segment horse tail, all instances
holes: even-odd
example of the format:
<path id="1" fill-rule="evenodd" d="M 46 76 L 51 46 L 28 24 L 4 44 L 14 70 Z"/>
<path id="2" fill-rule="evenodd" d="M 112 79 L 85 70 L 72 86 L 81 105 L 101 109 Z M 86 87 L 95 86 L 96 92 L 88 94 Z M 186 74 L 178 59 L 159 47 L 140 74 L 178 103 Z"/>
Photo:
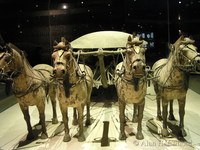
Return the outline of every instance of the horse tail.
<path id="1" fill-rule="evenodd" d="M 46 96 L 45 96 L 47 100 L 47 104 L 49 101 L 50 95 L 49 94 L 50 86 L 48 82 L 46 86 L 45 85 L 45 90 Z"/>

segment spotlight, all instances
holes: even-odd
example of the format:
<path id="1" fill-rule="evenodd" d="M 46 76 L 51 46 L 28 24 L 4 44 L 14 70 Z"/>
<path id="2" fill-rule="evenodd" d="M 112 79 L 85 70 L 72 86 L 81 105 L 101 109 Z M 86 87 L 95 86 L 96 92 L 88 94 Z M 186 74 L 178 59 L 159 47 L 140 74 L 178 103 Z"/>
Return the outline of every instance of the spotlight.
<path id="1" fill-rule="evenodd" d="M 63 4 L 62 7 L 62 9 L 67 9 L 68 8 L 67 4 Z"/>

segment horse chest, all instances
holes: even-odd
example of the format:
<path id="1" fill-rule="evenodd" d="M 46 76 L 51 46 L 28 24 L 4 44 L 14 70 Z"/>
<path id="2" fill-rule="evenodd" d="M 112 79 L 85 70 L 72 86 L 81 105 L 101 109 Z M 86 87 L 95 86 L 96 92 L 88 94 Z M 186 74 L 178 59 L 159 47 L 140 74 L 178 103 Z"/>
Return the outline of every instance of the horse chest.
<path id="1" fill-rule="evenodd" d="M 134 85 L 125 83 L 126 82 L 121 82 L 119 85 L 118 83 L 117 90 L 119 98 L 127 103 L 137 103 L 141 102 L 144 98 L 146 94 L 146 83 L 144 82 L 139 84 L 139 88 L 136 92 Z"/>
<path id="2" fill-rule="evenodd" d="M 69 97 L 66 97 L 65 93 L 64 88 L 60 88 L 58 91 L 58 98 L 60 102 L 61 105 L 65 105 L 71 107 L 77 107 L 77 106 L 82 104 L 85 103 L 85 102 L 87 98 L 87 89 L 85 88 L 80 88 L 79 86 L 75 86 L 77 87 L 70 88 L 70 93 Z"/>
<path id="3" fill-rule="evenodd" d="M 183 89 L 179 90 L 165 89 L 163 89 L 162 93 L 161 93 L 163 98 L 167 100 L 177 99 L 181 99 L 185 97 L 187 92 L 188 91 Z"/>
<path id="4" fill-rule="evenodd" d="M 28 93 L 25 95 L 21 97 L 15 99 L 19 102 L 18 103 L 24 106 L 31 106 L 36 105 L 40 106 L 38 105 L 43 105 L 45 100 L 45 95 L 46 97 L 45 90 L 42 88 L 44 87 L 41 87 L 37 89 L 29 93 Z"/>

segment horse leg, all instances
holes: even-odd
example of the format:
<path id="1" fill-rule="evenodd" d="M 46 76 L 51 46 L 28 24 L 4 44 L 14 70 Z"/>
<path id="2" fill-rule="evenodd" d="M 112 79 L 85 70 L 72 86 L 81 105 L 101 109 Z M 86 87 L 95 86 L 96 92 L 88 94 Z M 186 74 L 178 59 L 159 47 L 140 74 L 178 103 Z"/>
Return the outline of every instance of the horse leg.
<path id="1" fill-rule="evenodd" d="M 185 105 L 186 97 L 182 98 L 184 99 L 180 99 L 178 100 L 179 108 L 180 123 L 179 128 L 180 126 L 180 131 L 179 135 L 183 137 L 185 137 L 187 134 L 184 128 L 184 121 L 185 109 Z"/>
<path id="2" fill-rule="evenodd" d="M 52 124 L 57 124 L 58 122 L 56 108 L 56 93 L 55 89 L 51 89 L 53 90 L 50 90 L 49 94 L 51 101 L 53 113 Z"/>
<path id="3" fill-rule="evenodd" d="M 91 125 L 90 114 L 90 102 L 87 102 L 86 106 L 87 112 L 86 117 L 86 121 L 85 126 L 87 126 Z"/>
<path id="4" fill-rule="evenodd" d="M 20 104 L 20 107 L 22 112 L 24 116 L 25 121 L 26 121 L 28 133 L 27 138 L 27 140 L 31 140 L 34 139 L 34 135 L 33 134 L 31 125 L 30 120 L 29 110 L 27 106 L 24 106 Z"/>
<path id="5" fill-rule="evenodd" d="M 85 141 L 85 137 L 83 133 L 83 117 L 84 105 L 79 106 L 77 107 L 78 113 L 78 118 L 79 128 L 79 132 L 78 141 L 81 142 Z"/>
<path id="6" fill-rule="evenodd" d="M 78 121 L 77 116 L 76 108 L 73 108 L 73 120 L 72 124 L 74 125 L 78 125 Z"/>
<path id="7" fill-rule="evenodd" d="M 42 127 L 42 130 L 41 139 L 45 139 L 48 138 L 47 132 L 46 132 L 45 117 L 45 105 L 44 104 L 41 106 L 37 106 L 39 113 L 40 122 Z"/>
<path id="8" fill-rule="evenodd" d="M 61 108 L 62 117 L 64 125 L 65 134 L 63 140 L 63 142 L 68 142 L 72 139 L 71 138 L 69 134 L 68 119 L 69 121 L 68 116 L 68 109 L 66 109 L 66 108 L 61 106 L 60 108 Z"/>
<path id="9" fill-rule="evenodd" d="M 119 99 L 118 101 L 119 103 L 119 111 L 120 125 L 120 132 L 119 139 L 122 140 L 126 140 L 126 135 L 124 130 L 125 128 L 125 112 L 124 114 L 125 108 L 125 103 L 123 102 Z"/>
<path id="10" fill-rule="evenodd" d="M 156 96 L 157 106 L 157 120 L 162 120 L 161 112 L 161 108 L 160 104 L 161 100 L 161 97 L 159 93 L 158 92 Z"/>
<path id="11" fill-rule="evenodd" d="M 142 124 L 143 114 L 145 102 L 145 98 L 140 105 L 139 103 L 138 106 L 138 123 L 137 130 L 136 139 L 140 140 L 144 139 L 144 137 L 142 133 Z"/>
<path id="12" fill-rule="evenodd" d="M 161 132 L 162 136 L 166 137 L 170 134 L 169 133 L 167 129 L 167 122 L 168 108 L 168 101 L 164 99 L 162 99 L 162 103 L 163 113 L 162 111 L 163 119 L 163 125 L 162 134 Z"/>
<path id="13" fill-rule="evenodd" d="M 156 96 L 157 110 L 157 120 L 162 120 L 161 112 L 161 108 L 160 104 L 161 98 L 160 91 L 158 86 L 159 85 L 155 83 L 157 82 L 153 82 L 154 88 L 155 94 L 156 92 Z"/>
<path id="14" fill-rule="evenodd" d="M 170 108 L 169 115 L 168 119 L 171 120 L 175 120 L 175 118 L 173 112 L 173 100 L 170 100 Z"/>
<path id="15" fill-rule="evenodd" d="M 132 121 L 134 123 L 138 122 L 138 105 L 137 104 L 133 104 L 133 110 L 134 108 Z"/>

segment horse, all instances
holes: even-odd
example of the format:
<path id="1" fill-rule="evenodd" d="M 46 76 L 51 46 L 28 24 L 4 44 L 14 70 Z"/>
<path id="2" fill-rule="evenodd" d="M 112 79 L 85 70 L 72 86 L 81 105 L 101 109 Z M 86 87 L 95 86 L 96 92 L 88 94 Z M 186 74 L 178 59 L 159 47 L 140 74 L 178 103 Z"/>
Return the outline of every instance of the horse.
<path id="1" fill-rule="evenodd" d="M 153 77 L 153 81 L 154 89 L 156 94 L 157 108 L 157 117 L 158 121 L 163 119 L 163 128 L 161 132 L 162 136 L 167 137 L 169 134 L 167 128 L 168 102 L 170 102 L 170 109 L 169 114 L 170 112 L 169 119 L 171 120 L 175 120 L 175 118 L 173 114 L 173 100 L 176 99 L 178 100 L 179 108 L 179 112 L 180 122 L 179 126 L 180 130 L 178 134 L 180 134 L 177 136 L 184 137 L 187 135 L 185 130 L 184 129 L 184 124 L 185 106 L 186 96 L 188 88 L 189 80 L 189 75 L 190 71 L 195 71 L 200 62 L 200 55 L 197 51 L 197 47 L 193 46 L 195 41 L 190 38 L 191 37 L 186 37 L 182 35 L 179 38 L 174 44 L 170 44 L 169 49 L 170 49 L 170 53 L 168 58 L 164 58 L 159 60 L 154 63 L 152 67 Z M 162 117 L 161 114 L 160 102 L 162 99 Z"/>
<path id="2" fill-rule="evenodd" d="M 67 142 L 71 140 L 71 138 L 69 134 L 68 119 L 68 107 L 72 107 L 77 109 L 78 113 L 78 122 L 79 126 L 78 139 L 79 142 L 85 141 L 85 137 L 83 133 L 83 115 L 84 107 L 86 104 L 87 110 L 86 121 L 85 125 L 87 126 L 90 125 L 90 99 L 93 86 L 93 73 L 91 69 L 87 66 L 83 64 L 78 64 L 78 63 L 73 55 L 73 53 L 71 45 L 63 36 L 58 44 L 55 40 L 54 45 L 54 50 L 52 54 L 52 57 L 54 66 L 53 73 L 54 71 L 54 76 L 56 79 L 58 83 L 57 93 L 63 120 L 65 129 L 65 134 L 63 140 L 65 142 Z"/>
<path id="3" fill-rule="evenodd" d="M 143 40 L 138 38 L 134 33 L 133 35 L 128 37 L 127 46 L 126 44 L 127 51 L 124 60 L 117 65 L 115 69 L 115 85 L 118 97 L 119 108 L 120 128 L 120 133 L 119 138 L 120 140 L 124 140 L 127 138 L 124 130 L 125 128 L 125 109 L 126 103 L 129 103 L 134 104 L 134 111 L 133 120 L 135 120 L 134 117 L 138 117 L 138 123 L 136 137 L 138 140 L 142 140 L 144 137 L 142 133 L 142 121 L 145 102 L 145 99 L 147 87 L 146 78 L 147 80 L 146 72 L 145 53 L 146 49 L 145 46 L 147 42 Z M 138 114 L 137 115 L 134 113 L 138 112 Z"/>
<path id="4" fill-rule="evenodd" d="M 40 123 L 42 127 L 42 133 L 40 138 L 43 139 L 49 138 L 46 131 L 45 120 L 45 99 L 50 97 L 52 102 L 53 114 L 52 123 L 54 124 L 58 123 L 56 111 L 56 100 L 55 85 L 51 79 L 53 74 L 52 67 L 46 64 L 39 64 L 32 68 L 25 56 L 24 52 L 11 43 L 9 43 L 2 46 L 0 46 L 0 76 L 7 79 L 12 81 L 12 90 L 20 107 L 27 125 L 28 134 L 26 139 L 31 141 L 34 137 L 30 121 L 29 106 L 35 105 L 39 111 L 39 115 Z"/>

